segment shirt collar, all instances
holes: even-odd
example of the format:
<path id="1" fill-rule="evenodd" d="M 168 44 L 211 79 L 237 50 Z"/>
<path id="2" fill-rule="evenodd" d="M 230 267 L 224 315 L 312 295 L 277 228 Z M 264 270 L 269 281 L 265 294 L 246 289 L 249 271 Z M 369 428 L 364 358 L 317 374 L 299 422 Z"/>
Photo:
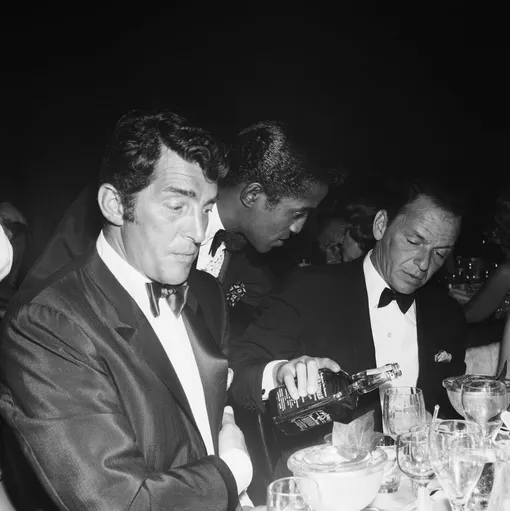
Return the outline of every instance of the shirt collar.
<path id="1" fill-rule="evenodd" d="M 377 308 L 378 306 L 382 291 L 389 286 L 375 268 L 371 259 L 372 250 L 370 250 L 366 256 L 363 263 L 363 267 L 365 278 L 369 303 L 369 308 Z"/>
<path id="2" fill-rule="evenodd" d="M 109 243 L 104 236 L 102 230 L 97 240 L 96 245 L 97 251 L 100 257 L 108 268 L 119 282 L 126 290 L 143 310 L 147 309 L 150 310 L 150 304 L 148 295 L 146 289 L 146 283 L 150 282 L 150 279 L 143 275 L 118 254 Z"/>
<path id="3" fill-rule="evenodd" d="M 215 235 L 219 230 L 224 229 L 224 227 L 220 218 L 217 206 L 215 203 L 209 215 L 209 222 L 207 227 L 204 242 L 203 240 L 202 245 L 209 243 L 213 239 Z"/>
<path id="4" fill-rule="evenodd" d="M 369 305 L 369 309 L 377 308 L 380 300 L 382 291 L 387 287 L 391 288 L 377 271 L 371 259 L 372 250 L 370 250 L 363 261 L 363 269 L 365 277 Z M 415 300 L 405 315 L 407 316 L 414 317 L 415 313 L 416 302 Z"/>

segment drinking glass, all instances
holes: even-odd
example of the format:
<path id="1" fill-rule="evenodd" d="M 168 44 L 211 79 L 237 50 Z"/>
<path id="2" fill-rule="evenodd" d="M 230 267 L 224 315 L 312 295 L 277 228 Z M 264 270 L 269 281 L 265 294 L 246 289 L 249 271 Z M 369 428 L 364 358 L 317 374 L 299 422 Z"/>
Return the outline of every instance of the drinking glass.
<path id="1" fill-rule="evenodd" d="M 429 447 L 428 428 L 423 428 L 400 434 L 397 438 L 397 462 L 400 470 L 410 478 L 418 487 L 418 511 L 425 511 L 427 508 L 427 497 L 426 488 L 428 483 L 434 476 L 434 472 L 429 459 Z"/>
<path id="2" fill-rule="evenodd" d="M 506 408 L 506 396 L 507 392 L 505 383 L 488 377 L 483 379 L 479 378 L 471 380 L 466 380 L 461 387 L 461 400 L 465 418 L 466 420 L 475 422 L 481 425 L 483 429 L 485 440 L 489 443 L 497 433 L 502 424 L 501 414 Z"/>
<path id="3" fill-rule="evenodd" d="M 464 511 L 473 490 L 481 474 L 485 461 L 484 450 L 483 427 L 476 423 L 463 420 L 438 420 L 430 424 L 429 431 L 429 455 L 430 461 L 438 480 L 450 503 L 452 511 Z"/>
<path id="4" fill-rule="evenodd" d="M 421 425 L 426 423 L 426 412 L 422 390 L 414 387 L 397 387 L 385 388 L 383 400 L 383 420 L 385 433 L 396 439 L 399 434 L 409 432 L 413 426 Z"/>
<path id="5" fill-rule="evenodd" d="M 396 441 L 390 435 L 384 435 L 376 445 L 376 446 L 384 451 L 387 455 L 387 459 L 384 470 L 383 477 L 379 491 L 379 493 L 393 493 L 398 491 L 401 479 L 401 472 L 397 463 L 396 456 Z"/>
<path id="6" fill-rule="evenodd" d="M 278 479 L 269 484 L 267 491 L 266 511 L 318 511 L 320 503 L 320 495 L 317 482 L 309 478 L 308 477 L 289 477 Z"/>

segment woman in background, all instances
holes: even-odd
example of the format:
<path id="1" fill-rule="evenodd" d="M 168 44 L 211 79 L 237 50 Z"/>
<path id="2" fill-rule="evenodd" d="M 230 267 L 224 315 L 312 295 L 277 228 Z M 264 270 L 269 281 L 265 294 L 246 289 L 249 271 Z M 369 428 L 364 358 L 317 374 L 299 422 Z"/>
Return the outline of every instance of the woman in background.
<path id="1" fill-rule="evenodd" d="M 378 211 L 380 202 L 374 192 L 361 192 L 351 197 L 348 202 L 340 204 L 331 215 L 321 220 L 318 237 L 319 248 L 323 255 L 325 264 L 334 264 L 351 261 L 363 256 L 374 246 L 375 240 L 373 233 L 373 222 Z"/>

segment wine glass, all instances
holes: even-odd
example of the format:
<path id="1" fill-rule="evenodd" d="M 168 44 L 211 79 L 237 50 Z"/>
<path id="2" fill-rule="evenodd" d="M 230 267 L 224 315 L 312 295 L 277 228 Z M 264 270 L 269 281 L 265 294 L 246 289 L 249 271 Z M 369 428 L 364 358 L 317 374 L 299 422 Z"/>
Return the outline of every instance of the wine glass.
<path id="1" fill-rule="evenodd" d="M 315 480 L 305 477 L 294 476 L 278 479 L 269 484 L 267 491 L 266 510 L 269 511 L 318 511 L 320 503 L 320 496 L 318 484 Z"/>
<path id="2" fill-rule="evenodd" d="M 489 377 L 485 378 L 468 379 L 464 381 L 461 390 L 461 400 L 466 420 L 475 422 L 481 425 L 483 429 L 486 441 L 489 442 L 497 433 L 502 424 L 501 414 L 506 408 L 506 400 L 507 390 L 504 382 Z"/>
<path id="3" fill-rule="evenodd" d="M 400 434 L 397 438 L 397 462 L 400 470 L 410 478 L 418 486 L 418 511 L 425 511 L 427 507 L 427 500 L 426 488 L 428 483 L 434 476 L 434 472 L 429 459 L 429 448 L 428 427 L 423 428 Z"/>
<path id="4" fill-rule="evenodd" d="M 437 478 L 450 502 L 452 511 L 463 511 L 480 476 L 485 462 L 484 452 L 483 427 L 476 423 L 463 420 L 439 420 L 432 423 L 429 427 L 429 458 Z"/>
<path id="5" fill-rule="evenodd" d="M 414 426 L 425 424 L 426 420 L 426 410 L 422 390 L 414 387 L 405 387 L 398 386 L 385 389 L 383 400 L 383 421 L 385 432 L 396 439 L 399 434 L 407 432 Z"/>

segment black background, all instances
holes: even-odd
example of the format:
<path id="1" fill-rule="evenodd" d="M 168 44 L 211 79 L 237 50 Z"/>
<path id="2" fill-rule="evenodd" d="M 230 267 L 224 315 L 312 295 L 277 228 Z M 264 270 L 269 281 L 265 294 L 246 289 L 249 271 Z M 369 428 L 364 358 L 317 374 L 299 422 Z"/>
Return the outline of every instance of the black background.
<path id="1" fill-rule="evenodd" d="M 271 117 L 293 122 L 309 133 L 332 164 L 345 166 L 354 174 L 430 174 L 443 176 L 474 196 L 472 217 L 482 217 L 486 206 L 508 178 L 507 147 L 509 102 L 508 95 L 508 41 L 503 2 L 469 4 L 461 2 L 309 2 L 305 4 L 276 2 L 261 3 L 164 3 L 165 7 L 148 2 L 116 4 L 10 5 L 2 14 L 2 75 L 3 107 L 2 132 L 2 200 L 9 199 L 26 214 L 37 239 L 44 240 L 85 182 L 97 175 L 102 151 L 119 117 L 133 108 L 168 107 L 202 124 L 224 138 L 253 122 Z"/>

